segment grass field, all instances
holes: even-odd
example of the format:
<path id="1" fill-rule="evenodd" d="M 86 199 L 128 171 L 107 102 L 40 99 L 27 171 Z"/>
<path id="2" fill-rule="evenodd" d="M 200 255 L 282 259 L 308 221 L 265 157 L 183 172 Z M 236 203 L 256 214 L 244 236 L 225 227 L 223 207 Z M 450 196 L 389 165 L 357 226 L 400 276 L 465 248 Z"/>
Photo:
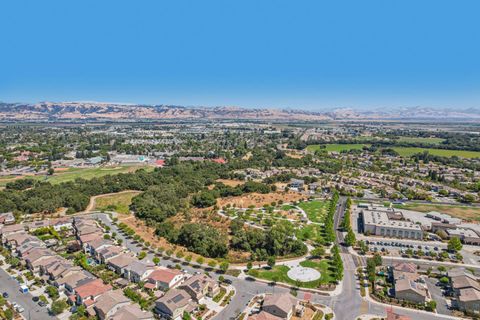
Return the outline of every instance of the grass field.
<path id="1" fill-rule="evenodd" d="M 398 208 L 422 212 L 426 212 L 435 211 L 451 215 L 451 216 L 459 218 L 466 220 L 471 220 L 480 221 L 480 207 L 475 207 L 456 205 L 447 205 L 425 204 L 421 204 L 409 203 L 404 205 L 398 206 Z"/>
<path id="2" fill-rule="evenodd" d="M 438 144 L 444 141 L 446 139 L 441 138 L 425 137 L 409 137 L 401 136 L 403 137 L 399 137 L 398 141 L 400 142 L 413 143 L 423 143 L 434 144 Z"/>
<path id="3" fill-rule="evenodd" d="M 308 224 L 310 225 L 306 225 L 302 228 L 300 228 L 296 229 L 296 237 L 301 240 L 303 241 L 310 240 L 314 241 L 318 243 L 324 243 L 325 232 L 324 227 L 324 226 L 316 224 Z"/>
<path id="4" fill-rule="evenodd" d="M 431 148 L 404 147 L 393 147 L 394 150 L 400 154 L 400 156 L 407 157 L 414 155 L 412 154 L 421 153 L 427 150 L 430 154 L 434 155 L 447 157 L 456 156 L 466 158 L 480 158 L 480 152 L 476 151 L 454 150 L 439 149 Z"/>
<path id="5" fill-rule="evenodd" d="M 325 146 L 325 150 L 328 152 L 337 152 L 353 150 L 360 150 L 365 146 L 370 146 L 367 144 L 326 144 Z M 313 152 L 317 150 L 322 149 L 321 146 L 323 145 L 311 145 L 307 147 L 308 152 L 309 150 Z"/>
<path id="6" fill-rule="evenodd" d="M 128 191 L 126 192 L 122 192 L 115 194 L 100 196 L 95 199 L 95 204 L 94 209 L 97 210 L 113 211 L 124 214 L 129 214 L 129 205 L 131 204 L 132 198 L 140 193 L 139 191 Z"/>
<path id="7" fill-rule="evenodd" d="M 297 206 L 304 210 L 310 220 L 314 222 L 323 222 L 328 209 L 329 203 L 329 201 L 313 200 L 314 201 L 302 202 Z"/>
<path id="8" fill-rule="evenodd" d="M 123 173 L 133 172 L 143 167 L 145 170 L 152 171 L 154 168 L 150 166 L 118 166 L 116 167 L 110 167 L 88 168 L 70 168 L 66 170 L 57 172 L 50 176 L 25 176 L 21 178 L 32 178 L 36 180 L 43 181 L 47 181 L 53 184 L 60 184 L 58 183 L 73 181 L 77 178 L 90 179 L 107 175 L 112 175 L 116 174 Z M 0 178 L 0 187 L 7 185 L 5 184 L 19 178 L 20 177 L 7 177 L 9 176 Z"/>
<path id="9" fill-rule="evenodd" d="M 315 288 L 319 287 L 319 285 L 328 283 L 332 281 L 332 280 L 329 262 L 327 260 L 313 261 L 307 260 L 300 263 L 301 266 L 313 268 L 319 271 L 321 275 L 320 279 L 314 281 L 306 282 L 298 282 L 288 277 L 287 273 L 291 269 L 287 266 L 279 265 L 275 266 L 271 269 L 257 269 L 251 270 L 247 273 L 254 277 L 270 281 L 280 282 L 287 283 L 293 285 L 299 285 L 299 287 L 310 288 Z"/>

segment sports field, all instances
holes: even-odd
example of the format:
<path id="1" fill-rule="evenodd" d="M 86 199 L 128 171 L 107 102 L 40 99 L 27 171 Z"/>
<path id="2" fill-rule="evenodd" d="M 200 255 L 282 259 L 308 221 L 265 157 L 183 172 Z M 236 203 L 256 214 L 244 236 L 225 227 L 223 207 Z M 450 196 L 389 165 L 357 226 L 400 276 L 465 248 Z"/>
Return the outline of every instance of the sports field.
<path id="1" fill-rule="evenodd" d="M 370 146 L 367 144 L 328 144 L 324 145 L 311 145 L 307 147 L 307 150 L 313 152 L 317 150 L 325 150 L 328 152 L 337 152 L 353 150 L 360 150 L 365 146 Z M 321 147 L 325 146 L 325 148 Z"/>
<path id="2" fill-rule="evenodd" d="M 446 139 L 441 138 L 427 137 L 409 137 L 401 136 L 403 137 L 399 137 L 398 141 L 400 142 L 413 143 L 419 143 L 434 144 L 438 144 L 444 141 Z"/>
<path id="3" fill-rule="evenodd" d="M 402 156 L 407 157 L 414 155 L 412 154 L 421 153 L 427 150 L 430 154 L 438 156 L 449 157 L 456 156 L 464 158 L 480 158 L 480 152 L 476 151 L 454 150 L 441 149 L 429 148 L 407 147 L 393 147 L 394 150 Z"/>
<path id="4" fill-rule="evenodd" d="M 133 172 L 139 169 L 144 169 L 150 171 L 154 169 L 152 166 L 118 166 L 114 167 L 108 167 L 86 168 L 68 168 L 68 169 L 55 172 L 52 176 L 42 175 L 34 175 L 36 176 L 29 175 L 20 177 L 18 176 L 14 177 L 10 176 L 0 178 L 0 187 L 5 186 L 9 182 L 13 181 L 16 179 L 26 178 L 30 178 L 41 181 L 47 181 L 53 184 L 60 184 L 58 183 L 73 181 L 78 178 L 88 179 L 92 179 L 92 178 L 123 173 Z"/>
<path id="5" fill-rule="evenodd" d="M 427 204 L 408 203 L 397 207 L 397 208 L 422 212 L 426 212 L 435 211 L 451 215 L 451 216 L 459 218 L 466 220 L 471 220 L 480 221 L 480 207 L 469 206 L 455 205 L 449 205 Z"/>

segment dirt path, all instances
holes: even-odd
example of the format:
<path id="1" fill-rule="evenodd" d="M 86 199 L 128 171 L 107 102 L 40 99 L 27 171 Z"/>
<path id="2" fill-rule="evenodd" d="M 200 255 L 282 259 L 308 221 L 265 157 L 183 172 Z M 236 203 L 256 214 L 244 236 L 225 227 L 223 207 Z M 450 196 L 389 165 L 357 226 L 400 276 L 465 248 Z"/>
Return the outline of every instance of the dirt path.
<path id="1" fill-rule="evenodd" d="M 95 207 L 97 197 L 98 198 L 106 197 L 116 195 L 127 193 L 137 193 L 137 194 L 141 193 L 141 191 L 133 190 L 127 190 L 123 191 L 114 193 L 103 194 L 95 196 L 90 197 L 90 201 L 87 207 L 82 213 L 87 213 L 92 212 Z"/>

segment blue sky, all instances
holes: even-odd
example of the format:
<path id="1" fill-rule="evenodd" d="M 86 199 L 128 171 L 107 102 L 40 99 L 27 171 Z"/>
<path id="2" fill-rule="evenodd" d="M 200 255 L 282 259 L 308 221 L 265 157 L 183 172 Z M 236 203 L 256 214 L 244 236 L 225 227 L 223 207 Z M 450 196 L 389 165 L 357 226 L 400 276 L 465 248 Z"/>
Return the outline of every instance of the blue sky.
<path id="1" fill-rule="evenodd" d="M 240 1 L 129 0 L 29 1 L 16 0 L 0 2 L 0 100 L 26 102 L 88 100 L 118 102 L 194 105 L 235 105 L 251 107 L 284 107 L 317 110 L 342 107 L 372 108 L 410 106 L 423 106 L 449 108 L 480 107 L 480 1 L 407 0 L 323 1 L 244 0 Z"/>

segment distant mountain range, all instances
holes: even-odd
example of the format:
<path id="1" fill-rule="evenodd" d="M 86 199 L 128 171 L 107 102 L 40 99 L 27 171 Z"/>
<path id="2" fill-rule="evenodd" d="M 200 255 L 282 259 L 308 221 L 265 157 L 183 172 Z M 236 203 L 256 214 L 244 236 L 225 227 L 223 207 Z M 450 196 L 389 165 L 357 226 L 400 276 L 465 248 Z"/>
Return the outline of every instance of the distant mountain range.
<path id="1" fill-rule="evenodd" d="M 431 108 L 413 107 L 393 109 L 371 110 L 337 109 L 327 112 L 315 112 L 287 109 L 275 109 L 228 107 L 190 107 L 167 105 L 141 105 L 113 103 L 87 102 L 43 102 L 34 104 L 16 103 L 0 103 L 0 121 L 20 122 L 25 121 L 84 121 L 88 122 L 103 121 L 132 121 L 179 120 L 198 120 L 202 119 L 211 120 L 239 120 L 312 121 L 377 120 L 411 120 L 480 121 L 480 110 L 473 109 L 457 110 L 444 110 Z"/>

